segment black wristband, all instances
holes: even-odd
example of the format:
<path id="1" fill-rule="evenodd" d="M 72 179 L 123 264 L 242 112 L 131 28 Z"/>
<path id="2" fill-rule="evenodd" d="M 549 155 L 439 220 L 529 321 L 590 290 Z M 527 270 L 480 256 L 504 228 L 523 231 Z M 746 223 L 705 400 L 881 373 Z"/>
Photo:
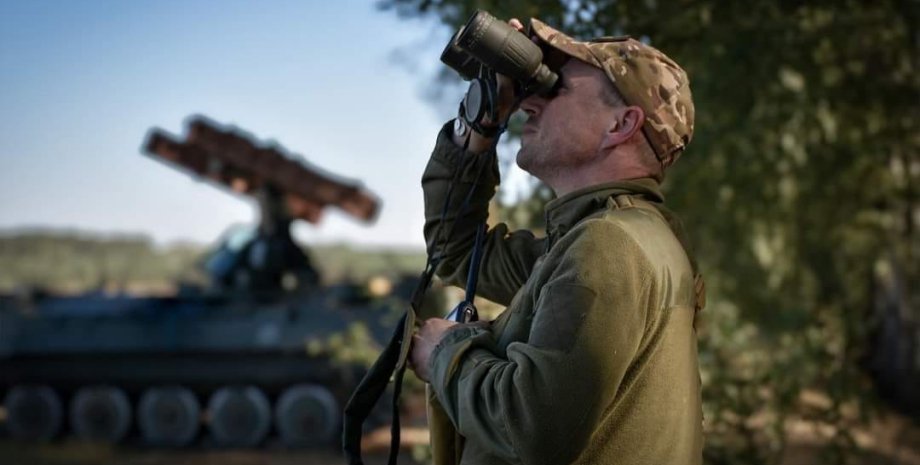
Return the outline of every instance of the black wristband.
<path id="1" fill-rule="evenodd" d="M 502 131 L 499 126 L 484 126 L 477 122 L 470 125 L 473 131 L 477 132 L 477 133 L 486 138 L 493 138 L 498 136 Z"/>

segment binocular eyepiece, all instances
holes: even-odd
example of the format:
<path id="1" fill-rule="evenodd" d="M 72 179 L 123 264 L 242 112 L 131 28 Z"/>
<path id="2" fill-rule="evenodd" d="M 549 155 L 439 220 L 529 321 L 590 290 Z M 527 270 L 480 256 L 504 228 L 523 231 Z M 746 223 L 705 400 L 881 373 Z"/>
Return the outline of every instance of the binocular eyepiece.
<path id="1" fill-rule="evenodd" d="M 530 38 L 484 11 L 478 11 L 469 20 L 452 38 L 442 53 L 441 61 L 456 71 L 466 80 L 473 80 L 480 76 L 483 67 L 511 78 L 527 94 L 551 94 L 555 89 L 559 76 L 543 63 L 543 52 Z"/>

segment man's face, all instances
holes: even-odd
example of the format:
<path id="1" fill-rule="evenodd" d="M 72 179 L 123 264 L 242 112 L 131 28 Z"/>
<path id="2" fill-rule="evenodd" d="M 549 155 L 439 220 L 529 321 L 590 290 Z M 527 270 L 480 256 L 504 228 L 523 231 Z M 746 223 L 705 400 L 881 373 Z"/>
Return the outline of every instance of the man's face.
<path id="1" fill-rule="evenodd" d="M 602 71 L 576 59 L 570 59 L 561 69 L 563 83 L 557 95 L 549 99 L 534 95 L 522 100 L 521 107 L 529 116 L 521 136 L 521 148 L 517 155 L 518 166 L 544 181 L 557 177 L 563 170 L 575 170 L 598 156 L 603 138 L 608 129 L 615 123 L 616 109 L 601 100 L 602 86 L 609 85 Z"/>

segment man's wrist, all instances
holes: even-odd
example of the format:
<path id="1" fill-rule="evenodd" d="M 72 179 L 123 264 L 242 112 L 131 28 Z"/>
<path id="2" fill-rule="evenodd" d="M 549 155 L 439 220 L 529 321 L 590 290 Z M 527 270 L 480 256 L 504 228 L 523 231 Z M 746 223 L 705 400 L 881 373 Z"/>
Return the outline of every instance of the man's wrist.
<path id="1" fill-rule="evenodd" d="M 436 383 L 445 383 L 455 372 L 447 372 L 448 369 L 458 369 L 457 364 L 453 363 L 458 355 L 456 352 L 460 348 L 458 344 L 488 332 L 484 324 L 458 324 L 448 329 L 432 350 L 428 360 L 428 365 L 429 383 L 433 385 Z M 466 346 L 460 351 L 465 352 Z"/>
<path id="2" fill-rule="evenodd" d="M 457 117 L 454 121 L 452 139 L 455 144 L 459 147 L 465 147 L 468 152 L 479 154 L 489 151 L 493 147 L 495 138 L 498 136 L 496 127 L 496 134 L 491 136 L 482 134 L 464 121 L 462 117 Z"/>

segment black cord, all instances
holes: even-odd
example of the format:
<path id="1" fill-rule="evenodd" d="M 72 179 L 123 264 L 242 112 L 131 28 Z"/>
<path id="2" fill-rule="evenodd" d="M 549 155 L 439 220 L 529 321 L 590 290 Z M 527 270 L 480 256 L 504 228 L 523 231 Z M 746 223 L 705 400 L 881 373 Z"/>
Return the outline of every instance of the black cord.
<path id="1" fill-rule="evenodd" d="M 467 211 L 472 197 L 485 170 L 492 162 L 491 158 L 483 162 L 449 230 L 445 228 L 446 218 L 455 186 L 459 179 L 462 172 L 463 164 L 459 162 L 454 168 L 454 172 L 448 185 L 447 194 L 443 204 L 436 239 L 431 247 L 440 247 L 434 255 L 429 249 L 425 267 L 418 286 L 413 294 L 412 303 L 414 308 L 418 309 L 440 262 L 443 258 L 449 243 L 458 229 L 460 220 Z M 512 112 L 496 127 L 496 134 L 486 156 L 492 157 L 496 155 L 497 146 L 501 136 L 507 129 Z M 465 137 L 462 147 L 462 153 L 467 153 L 472 133 L 468 132 Z M 474 248 L 482 246 L 485 237 L 478 237 L 481 232 L 477 231 L 477 238 Z M 475 289 L 475 280 L 468 279 L 466 291 L 470 291 L 471 281 L 473 293 Z M 494 101 L 490 97 L 490 118 L 494 118 Z M 516 108 L 524 98 L 518 97 L 511 108 Z M 480 228 L 483 236 L 487 228 L 484 223 Z M 446 230 L 447 237 L 443 238 Z M 476 268 L 478 272 L 478 263 Z"/>

